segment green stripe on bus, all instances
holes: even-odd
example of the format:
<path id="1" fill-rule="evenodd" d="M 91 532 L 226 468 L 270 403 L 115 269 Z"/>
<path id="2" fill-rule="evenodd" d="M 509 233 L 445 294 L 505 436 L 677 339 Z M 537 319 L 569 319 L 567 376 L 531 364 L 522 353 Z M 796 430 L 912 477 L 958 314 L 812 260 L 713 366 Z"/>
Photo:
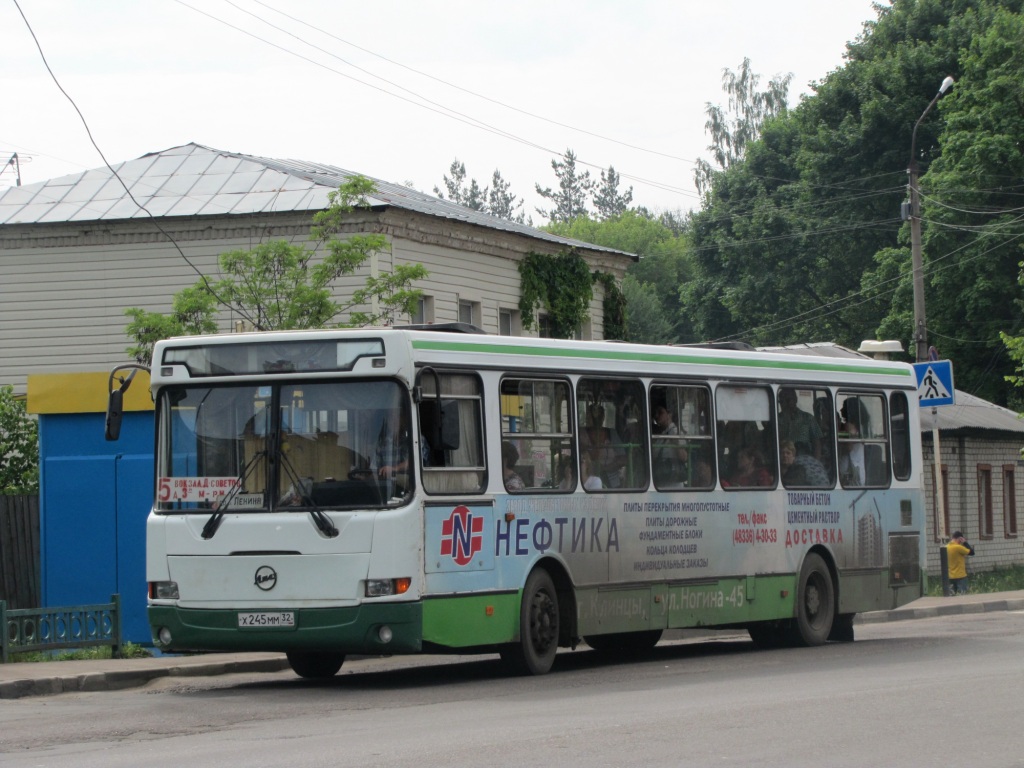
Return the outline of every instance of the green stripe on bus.
<path id="1" fill-rule="evenodd" d="M 839 372 L 869 376 L 892 375 L 914 378 L 913 370 L 903 366 L 869 366 L 853 363 L 776 361 L 749 357 L 721 358 L 689 353 L 655 353 L 573 348 L 537 347 L 518 345 L 499 345 L 475 342 L 412 340 L 413 349 L 422 350 L 480 354 L 501 354 L 543 357 L 553 357 L 631 362 L 641 361 L 655 363 L 685 363 L 717 366 L 791 370 Z"/>

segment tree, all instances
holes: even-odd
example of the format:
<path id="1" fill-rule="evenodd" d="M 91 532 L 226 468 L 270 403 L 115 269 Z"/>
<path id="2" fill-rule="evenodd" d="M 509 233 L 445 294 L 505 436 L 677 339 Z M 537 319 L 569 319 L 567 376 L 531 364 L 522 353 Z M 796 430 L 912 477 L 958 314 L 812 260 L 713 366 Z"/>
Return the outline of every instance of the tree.
<path id="1" fill-rule="evenodd" d="M 558 189 L 542 188 L 539 184 L 535 184 L 536 193 L 552 202 L 554 207 L 549 210 L 536 209 L 538 213 L 553 222 L 570 222 L 574 219 L 588 215 L 587 201 L 594 188 L 594 183 L 588 170 L 579 174 L 576 168 L 576 157 L 571 149 L 567 149 L 561 161 L 552 159 L 551 165 L 559 182 Z"/>
<path id="2" fill-rule="evenodd" d="M 622 289 L 627 304 L 627 339 L 633 342 L 653 344 L 666 344 L 676 341 L 673 327 L 660 302 L 657 287 L 648 283 L 640 283 L 632 274 L 627 274 L 623 280 Z"/>
<path id="3" fill-rule="evenodd" d="M 436 185 L 433 192 L 442 199 L 446 199 L 473 210 L 487 212 L 488 188 L 481 189 L 475 179 L 471 179 L 467 187 L 466 180 L 467 175 L 465 165 L 455 158 L 450 167 L 451 178 L 446 175 L 442 178 L 448 194 L 447 199 Z"/>
<path id="4" fill-rule="evenodd" d="M 616 217 L 624 213 L 628 208 L 633 196 L 633 188 L 631 187 L 624 193 L 619 193 L 620 175 L 615 171 L 613 166 L 609 166 L 607 173 L 601 170 L 601 181 L 594 194 L 593 199 L 594 206 L 600 219 L 604 220 Z"/>
<path id="5" fill-rule="evenodd" d="M 623 279 L 622 288 L 626 302 L 626 340 L 650 343 L 669 343 L 683 340 L 695 340 L 689 331 L 690 322 L 680 310 L 680 286 L 688 281 L 692 273 L 692 257 L 689 252 L 688 230 L 684 226 L 682 237 L 663 222 L 644 215 L 638 210 L 627 210 L 616 218 L 598 221 L 583 217 L 568 223 L 553 223 L 544 228 L 557 235 L 636 254 L 639 260 L 629 267 L 627 277 L 633 284 Z M 670 216 L 670 223 L 681 223 Z M 657 306 L 651 303 L 652 295 Z"/>
<path id="6" fill-rule="evenodd" d="M 521 209 L 523 205 L 523 198 L 518 198 L 510 192 L 511 183 L 504 180 L 499 170 L 495 169 L 488 195 L 488 201 L 487 212 L 494 216 L 522 224 L 526 223 L 525 214 Z"/>
<path id="7" fill-rule="evenodd" d="M 333 287 L 340 278 L 354 273 L 373 255 L 388 247 L 384 234 L 340 236 L 349 213 L 367 206 L 366 196 L 374 191 L 373 182 L 357 175 L 329 194 L 329 208 L 314 215 L 310 235 L 314 249 L 280 240 L 263 243 L 253 249 L 228 252 L 220 256 L 219 263 L 223 278 L 213 283 L 204 276 L 198 283 L 175 294 L 169 317 L 132 307 L 124 311 L 132 319 L 125 331 L 136 342 L 127 352 L 142 364 L 150 363 L 153 344 L 159 339 L 186 333 L 211 333 L 216 331 L 215 314 L 219 305 L 238 314 L 256 330 L 288 330 L 327 327 L 358 327 L 373 324 L 391 324 L 397 316 L 412 313 L 422 293 L 411 285 L 428 274 L 422 265 L 396 265 L 391 273 L 370 276 L 342 302 L 335 299 Z M 327 253 L 318 261 L 313 260 L 322 249 Z M 347 315 L 347 321 L 338 320 L 340 315 Z"/>
<path id="8" fill-rule="evenodd" d="M 27 415 L 24 400 L 15 398 L 12 385 L 0 386 L 0 495 L 36 494 L 39 490 L 39 455 L 37 423 Z"/>
<path id="9" fill-rule="evenodd" d="M 922 252 L 924 258 L 929 341 L 938 348 L 942 357 L 956 361 L 958 386 L 987 399 L 1006 404 L 1021 396 L 1007 387 L 1020 347 L 1004 342 L 1024 333 L 1024 290 L 1016 279 L 1024 256 L 1024 227 L 1019 186 L 1024 174 L 1024 55 L 1020 43 L 1024 38 L 1024 16 L 999 5 L 980 9 L 978 21 L 983 21 L 961 54 L 958 83 L 939 103 L 941 132 L 936 143 L 938 151 L 920 182 L 924 198 Z"/>
<path id="10" fill-rule="evenodd" d="M 747 145 L 759 136 L 762 125 L 769 119 L 786 112 L 788 88 L 793 76 L 791 73 L 773 78 L 764 92 L 756 90 L 761 77 L 752 71 L 749 58 L 744 58 L 737 73 L 724 67 L 722 81 L 723 89 L 728 96 L 728 106 L 725 110 L 719 105 L 706 104 L 707 121 L 705 125 L 706 130 L 711 136 L 712 142 L 708 147 L 717 166 L 722 170 L 727 169 L 744 157 Z M 715 170 L 707 161 L 699 160 L 695 168 L 695 182 L 699 192 L 705 193 L 709 187 L 711 178 Z"/>
<path id="11" fill-rule="evenodd" d="M 434 186 L 434 193 L 442 199 L 447 199 L 471 209 L 486 213 L 496 217 L 522 224 L 526 223 L 524 214 L 521 210 L 524 199 L 518 198 L 510 191 L 511 184 L 503 178 L 499 170 L 495 169 L 490 187 L 481 188 L 475 178 L 466 183 L 467 172 L 464 164 L 456 158 L 450 167 L 451 177 L 445 175 L 443 179 L 448 197 L 438 187 Z"/>

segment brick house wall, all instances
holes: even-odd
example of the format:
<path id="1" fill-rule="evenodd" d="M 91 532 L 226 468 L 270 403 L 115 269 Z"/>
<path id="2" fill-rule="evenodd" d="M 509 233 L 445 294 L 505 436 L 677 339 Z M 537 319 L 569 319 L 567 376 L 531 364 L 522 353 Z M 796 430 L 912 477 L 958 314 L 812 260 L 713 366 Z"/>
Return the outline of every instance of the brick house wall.
<path id="1" fill-rule="evenodd" d="M 1012 565 L 1024 565 L 1024 537 L 1020 532 L 1021 516 L 1020 507 L 1024 497 L 1024 462 L 1021 458 L 1022 437 L 1018 434 L 999 435 L 995 433 L 971 434 L 958 429 L 955 433 L 941 432 L 939 445 L 948 501 L 946 536 L 959 529 L 976 548 L 976 555 L 968 562 L 972 572 L 981 572 Z M 923 435 L 923 468 L 922 481 L 926 497 L 926 512 L 928 528 L 927 571 L 931 576 L 939 576 L 939 548 L 948 540 L 941 537 L 936 510 L 936 477 L 932 434 L 927 430 Z"/>

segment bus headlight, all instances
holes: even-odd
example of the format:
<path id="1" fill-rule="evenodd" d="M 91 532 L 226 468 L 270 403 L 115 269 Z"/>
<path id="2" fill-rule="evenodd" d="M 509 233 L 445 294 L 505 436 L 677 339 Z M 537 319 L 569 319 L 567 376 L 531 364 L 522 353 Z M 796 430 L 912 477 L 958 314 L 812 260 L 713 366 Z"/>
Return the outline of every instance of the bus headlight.
<path id="1" fill-rule="evenodd" d="M 411 578 L 405 577 L 394 579 L 369 579 L 366 581 L 365 592 L 365 597 L 377 597 L 403 594 L 408 591 L 411 584 Z"/>
<path id="2" fill-rule="evenodd" d="M 163 581 L 159 582 L 149 582 L 149 595 L 150 599 L 160 599 L 175 600 L 179 599 L 179 592 L 177 583 L 172 581 Z"/>
<path id="3" fill-rule="evenodd" d="M 166 627 L 160 627 L 157 634 L 157 639 L 160 644 L 164 646 L 170 646 L 172 639 L 172 637 L 170 629 Z"/>

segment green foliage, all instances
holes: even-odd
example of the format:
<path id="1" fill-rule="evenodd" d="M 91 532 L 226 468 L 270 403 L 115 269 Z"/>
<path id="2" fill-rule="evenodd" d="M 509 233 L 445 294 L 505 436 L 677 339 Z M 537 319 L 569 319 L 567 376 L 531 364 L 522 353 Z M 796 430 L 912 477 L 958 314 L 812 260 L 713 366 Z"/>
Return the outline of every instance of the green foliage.
<path id="1" fill-rule="evenodd" d="M 633 342 L 653 344 L 666 344 L 675 341 L 672 324 L 665 313 L 659 299 L 657 287 L 649 283 L 641 283 L 633 274 L 627 274 L 622 283 L 622 291 L 628 310 L 626 321 L 626 338 Z"/>
<path id="2" fill-rule="evenodd" d="M 452 163 L 449 170 L 451 177 L 444 175 L 443 180 L 448 196 L 435 186 L 434 193 L 442 199 L 446 199 L 473 210 L 486 211 L 487 188 L 481 189 L 475 178 L 466 183 L 467 174 L 465 165 L 456 158 Z"/>
<path id="3" fill-rule="evenodd" d="M 1020 184 L 1024 174 L 1024 147 L 1019 139 L 1024 133 L 1024 15 L 983 5 L 969 47 L 961 53 L 961 75 L 953 91 L 939 102 L 944 126 L 938 140 L 941 151 L 922 178 L 924 218 L 928 224 L 923 239 L 929 307 L 942 307 L 940 312 L 929 311 L 929 341 L 939 347 L 941 355 L 957 361 L 957 385 L 980 396 L 1007 404 L 1006 380 L 1016 384 L 1013 370 L 1021 365 L 1020 345 L 1006 342 L 1024 334 L 1024 289 L 1017 278 L 1024 255 L 1024 228 L 1020 216 Z"/>
<path id="4" fill-rule="evenodd" d="M 537 194 L 552 202 L 553 206 L 550 210 L 536 209 L 538 213 L 553 222 L 569 222 L 588 215 L 587 201 L 594 189 L 595 184 L 588 171 L 578 172 L 576 166 L 576 157 L 572 149 L 567 149 L 561 161 L 552 160 L 551 165 L 559 182 L 558 189 L 543 188 L 538 184 L 534 184 Z"/>
<path id="5" fill-rule="evenodd" d="M 107 660 L 112 659 L 112 648 L 108 646 L 96 646 L 85 648 L 54 652 L 37 651 L 11 654 L 10 662 L 35 663 L 56 661 Z M 152 656 L 151 652 L 141 645 L 128 642 L 120 647 L 119 659 L 148 658 Z"/>
<path id="6" fill-rule="evenodd" d="M 528 330 L 535 325 L 537 308 L 543 306 L 548 310 L 552 328 L 552 335 L 556 338 L 571 338 L 579 329 L 588 315 L 589 305 L 593 297 L 592 278 L 586 262 L 578 253 L 572 251 L 554 256 L 534 253 L 529 253 L 519 266 L 522 284 L 520 307 L 523 328 Z"/>
<path id="7" fill-rule="evenodd" d="M 24 400 L 15 397 L 12 385 L 0 386 L 0 494 L 7 495 L 36 494 L 39 490 L 39 453 L 37 423 L 27 414 Z"/>
<path id="8" fill-rule="evenodd" d="M 707 121 L 704 127 L 713 141 L 708 147 L 719 170 L 727 169 L 743 158 L 747 145 L 758 138 L 763 124 L 768 120 L 785 112 L 787 106 L 788 88 L 793 77 L 792 73 L 770 80 L 767 90 L 757 91 L 760 76 L 753 72 L 749 58 L 744 58 L 737 72 L 724 68 L 722 80 L 723 90 L 728 96 L 728 106 L 725 110 L 719 105 L 706 104 Z M 695 166 L 695 181 L 698 191 L 703 193 L 708 190 L 716 169 L 706 161 L 700 159 Z"/>
<path id="9" fill-rule="evenodd" d="M 634 195 L 632 186 L 624 193 L 619 193 L 620 176 L 610 165 L 607 172 L 601 170 L 601 183 L 594 192 L 593 201 L 599 219 L 604 220 L 611 219 L 622 215 L 627 211 Z"/>
<path id="10" fill-rule="evenodd" d="M 988 593 L 1024 590 L 1024 566 L 1016 565 L 980 572 L 971 572 L 970 577 L 970 593 Z M 929 580 L 929 596 L 942 596 L 942 581 L 941 576 Z"/>
<path id="11" fill-rule="evenodd" d="M 626 320 L 627 314 L 625 296 L 616 283 L 614 276 L 605 272 L 595 271 L 592 277 L 594 283 L 600 283 L 604 290 L 603 306 L 604 338 L 608 340 L 625 340 L 627 336 Z"/>
<path id="12" fill-rule="evenodd" d="M 421 293 L 411 286 L 428 275 L 423 265 L 396 265 L 392 272 L 370 276 L 342 302 L 333 297 L 333 286 L 341 278 L 355 273 L 373 254 L 386 250 L 389 242 L 383 234 L 352 234 L 342 237 L 349 213 L 367 206 L 367 196 L 374 191 L 373 181 L 357 175 L 329 194 L 329 208 L 314 214 L 310 237 L 315 245 L 313 249 L 279 240 L 262 243 L 253 249 L 223 253 L 218 260 L 223 277 L 214 283 L 205 278 L 174 295 L 170 316 L 131 307 L 124 312 L 131 320 L 125 331 L 135 343 L 127 352 L 140 363 L 150 364 L 154 342 L 174 335 L 214 333 L 218 329 L 215 320 L 218 305 L 233 310 L 256 330 L 290 330 L 329 327 L 358 327 L 374 324 L 392 324 L 398 316 L 412 314 Z M 347 314 L 347 322 L 338 322 L 338 317 Z M 327 252 L 316 261 L 319 251 Z"/>
<path id="13" fill-rule="evenodd" d="M 692 272 L 692 257 L 689 250 L 688 224 L 670 217 L 668 221 L 679 228 L 683 236 L 665 224 L 664 218 L 657 220 L 636 210 L 629 210 L 616 217 L 601 221 L 579 218 L 567 223 L 555 222 L 545 228 L 554 234 L 636 254 L 639 258 L 627 271 L 638 283 L 627 292 L 623 282 L 626 322 L 624 340 L 652 343 L 668 343 L 679 341 L 691 324 L 680 310 L 679 287 L 688 281 Z M 658 307 L 648 303 L 652 295 Z M 640 306 L 633 307 L 633 300 L 640 302 Z"/>
<path id="14" fill-rule="evenodd" d="M 523 204 L 522 198 L 518 198 L 510 192 L 511 184 L 504 179 L 499 170 L 495 169 L 490 187 L 481 188 L 475 178 L 466 183 L 467 172 L 464 164 L 456 158 L 450 166 L 451 177 L 444 175 L 443 180 L 448 196 L 435 185 L 434 193 L 442 199 L 447 199 L 471 209 L 487 213 L 493 216 L 522 224 L 525 223 L 525 214 L 520 210 Z"/>
<path id="15" fill-rule="evenodd" d="M 919 125 L 915 143 L 923 200 L 923 247 L 929 340 L 957 364 L 957 386 L 1004 405 L 1011 395 L 1003 377 L 1013 372 L 1011 358 L 999 336 L 1024 334 L 1023 289 L 1015 280 L 1018 262 L 1024 261 L 1019 186 L 1024 173 L 1019 137 L 1024 134 L 1024 57 L 1021 0 L 894 0 L 890 7 L 876 6 L 878 16 L 848 48 L 846 64 L 815 85 L 815 93 L 794 108 L 761 121 L 759 135 L 737 143 L 726 121 L 708 120 L 721 169 L 707 176 L 703 208 L 692 217 L 693 271 L 681 290 L 682 315 L 690 319 L 692 334 L 705 339 L 742 338 L 756 345 L 828 340 L 856 348 L 864 338 L 896 338 L 909 348 L 913 311 L 908 224 L 900 222 L 913 127 L 947 74 L 958 81 Z M 726 86 L 740 94 L 758 90 L 742 84 L 753 80 L 741 70 Z"/>

